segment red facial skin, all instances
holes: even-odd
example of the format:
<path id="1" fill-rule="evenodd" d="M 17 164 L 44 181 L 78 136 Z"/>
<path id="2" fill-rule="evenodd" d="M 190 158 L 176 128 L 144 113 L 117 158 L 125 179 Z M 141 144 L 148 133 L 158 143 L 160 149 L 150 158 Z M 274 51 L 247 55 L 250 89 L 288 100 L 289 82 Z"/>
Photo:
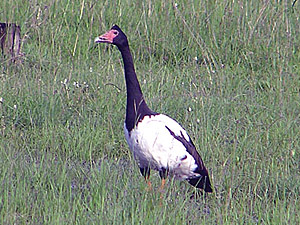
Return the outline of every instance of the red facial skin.
<path id="1" fill-rule="evenodd" d="M 95 42 L 98 43 L 108 43 L 112 44 L 113 42 L 113 40 L 117 35 L 118 37 L 119 31 L 113 29 L 111 30 L 110 30 L 104 34 L 100 36 L 97 38 L 96 38 Z"/>

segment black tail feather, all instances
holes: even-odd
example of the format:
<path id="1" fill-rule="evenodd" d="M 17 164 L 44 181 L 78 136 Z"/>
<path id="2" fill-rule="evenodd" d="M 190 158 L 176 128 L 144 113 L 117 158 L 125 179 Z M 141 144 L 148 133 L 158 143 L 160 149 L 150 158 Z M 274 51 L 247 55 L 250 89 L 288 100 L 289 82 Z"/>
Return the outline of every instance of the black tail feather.
<path id="1" fill-rule="evenodd" d="M 197 187 L 195 188 L 200 188 L 204 190 L 206 192 L 211 192 L 209 193 L 213 192 L 211 184 L 208 176 L 201 176 L 199 177 L 193 178 L 188 180 L 188 181 L 191 185 Z"/>

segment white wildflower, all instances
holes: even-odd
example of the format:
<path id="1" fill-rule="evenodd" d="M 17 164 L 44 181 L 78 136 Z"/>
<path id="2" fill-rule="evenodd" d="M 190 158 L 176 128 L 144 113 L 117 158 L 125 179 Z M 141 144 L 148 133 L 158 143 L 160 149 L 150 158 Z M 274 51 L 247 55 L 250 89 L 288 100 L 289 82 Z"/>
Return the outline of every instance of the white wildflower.
<path id="1" fill-rule="evenodd" d="M 78 81 L 74 81 L 73 84 L 76 88 L 82 87 L 81 86 L 81 85 Z"/>
<path id="2" fill-rule="evenodd" d="M 64 81 L 61 81 L 61 84 L 66 85 L 67 85 L 68 81 L 67 77 L 66 79 L 65 77 Z"/>

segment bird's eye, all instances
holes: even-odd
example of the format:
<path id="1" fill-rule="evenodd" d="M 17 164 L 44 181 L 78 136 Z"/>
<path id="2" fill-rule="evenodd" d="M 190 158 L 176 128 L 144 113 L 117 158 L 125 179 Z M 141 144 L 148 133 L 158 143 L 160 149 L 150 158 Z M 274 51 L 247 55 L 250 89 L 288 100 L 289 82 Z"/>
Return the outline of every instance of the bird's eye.
<path id="1" fill-rule="evenodd" d="M 118 35 L 118 31 L 114 31 L 114 33 L 113 31 L 114 35 Z"/>

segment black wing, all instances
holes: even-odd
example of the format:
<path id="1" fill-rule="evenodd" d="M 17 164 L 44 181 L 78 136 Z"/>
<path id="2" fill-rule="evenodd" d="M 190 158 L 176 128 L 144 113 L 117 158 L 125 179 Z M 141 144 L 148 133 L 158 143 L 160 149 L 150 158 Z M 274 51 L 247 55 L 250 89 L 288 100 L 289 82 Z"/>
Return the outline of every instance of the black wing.
<path id="1" fill-rule="evenodd" d="M 190 141 L 186 140 L 181 130 L 181 136 L 177 136 L 173 131 L 166 126 L 165 126 L 173 137 L 177 140 L 181 142 L 186 149 L 187 152 L 195 159 L 197 166 L 197 167 L 194 172 L 200 174 L 201 176 L 199 177 L 188 179 L 188 182 L 192 185 L 198 188 L 204 189 L 207 192 L 212 192 L 212 188 L 208 174 L 208 172 L 204 165 L 204 164 L 200 155 L 196 149 L 195 146 L 191 140 L 190 138 Z"/>

